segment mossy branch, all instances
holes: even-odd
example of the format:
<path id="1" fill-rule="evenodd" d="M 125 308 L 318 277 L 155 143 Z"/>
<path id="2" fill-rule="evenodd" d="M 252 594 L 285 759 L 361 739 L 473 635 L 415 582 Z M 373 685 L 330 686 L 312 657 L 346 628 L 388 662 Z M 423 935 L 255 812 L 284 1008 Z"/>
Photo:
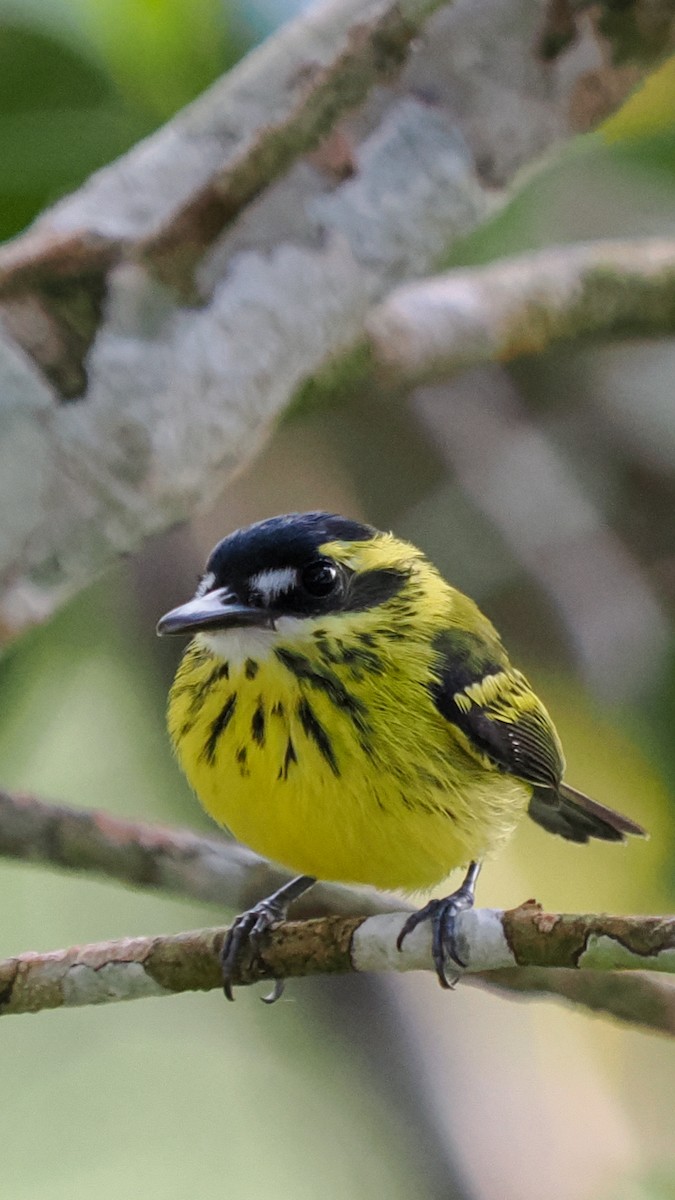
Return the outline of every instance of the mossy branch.
<path id="1" fill-rule="evenodd" d="M 521 4 L 514 0 L 484 0 L 480 6 L 429 0 L 330 0 L 298 15 L 182 113 L 45 213 L 26 234 L 0 252 L 0 397 L 5 459 L 16 467 L 0 479 L 3 537 L 0 552 L 0 641 L 5 642 L 47 617 L 121 555 L 208 503 L 251 456 L 309 379 L 343 379 L 354 368 L 367 314 L 393 287 L 435 271 L 456 240 L 485 223 L 511 198 L 514 181 L 556 144 L 597 126 L 675 46 L 675 31 L 668 7 L 655 0 L 601 1 L 593 5 Z M 325 143 L 311 163 L 302 157 L 331 135 L 344 146 L 343 164 L 336 170 Z"/>
<path id="2" fill-rule="evenodd" d="M 44 954 L 27 954 L 0 962 L 0 1014 L 5 1015 L 213 989 L 221 985 L 219 958 L 225 932 L 223 928 L 194 931 L 173 936 L 127 939 Z M 459 917 L 460 946 L 467 968 L 460 975 L 517 967 L 582 968 L 599 971 L 636 970 L 675 973 L 675 917 L 646 917 L 548 914 L 532 903 L 510 912 L 476 909 Z M 265 935 L 256 951 L 247 949 L 241 956 L 235 983 L 245 985 L 267 980 L 357 971 L 390 971 L 433 970 L 430 929 L 423 924 L 411 933 L 399 952 L 395 943 L 406 916 L 397 912 L 367 917 L 336 916 L 279 925 Z M 630 1019 L 640 1021 L 639 1010 Z"/>
<path id="3" fill-rule="evenodd" d="M 509 914 L 476 911 L 465 918 L 471 967 L 465 981 L 509 995 L 528 994 L 552 995 L 662 1032 L 675 1033 L 675 986 L 644 970 L 672 971 L 673 918 L 555 917 L 527 905 Z M 33 796 L 0 792 L 0 855 L 10 859 L 97 875 L 143 889 L 158 890 L 242 911 L 281 885 L 289 875 L 241 846 L 183 830 L 124 820 L 102 812 L 49 804 Z M 218 929 L 162 938 L 131 939 L 42 955 L 26 954 L 0 964 L 0 989 L 7 1013 L 216 987 L 219 983 L 218 951 L 225 931 Z M 410 906 L 398 898 L 373 891 L 322 883 L 296 903 L 294 915 L 323 920 L 289 924 L 271 934 L 263 959 L 243 960 L 240 982 L 321 971 L 430 968 L 428 939 L 423 929 L 412 934 L 400 956 L 394 949 L 395 935 Z M 370 924 L 369 916 L 382 918 L 380 924 Z"/>
<path id="4" fill-rule="evenodd" d="M 455 270 L 395 289 L 370 315 L 366 323 L 371 370 L 410 384 L 448 376 L 473 365 L 508 361 L 522 355 L 540 354 L 559 341 L 640 336 L 662 336 L 675 333 L 675 241 L 665 238 L 645 238 L 626 241 L 608 240 L 554 247 L 538 252 L 501 259 L 485 266 Z"/>

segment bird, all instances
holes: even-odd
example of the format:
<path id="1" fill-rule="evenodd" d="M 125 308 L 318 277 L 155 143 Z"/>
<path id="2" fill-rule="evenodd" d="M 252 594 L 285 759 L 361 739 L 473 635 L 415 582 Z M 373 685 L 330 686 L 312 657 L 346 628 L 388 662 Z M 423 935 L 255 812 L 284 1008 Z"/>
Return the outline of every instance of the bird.
<path id="1" fill-rule="evenodd" d="M 457 867 L 467 871 L 460 887 L 445 897 L 431 899 L 404 922 L 397 945 L 422 921 L 431 922 L 433 963 L 441 986 L 453 986 L 455 966 L 464 966 L 457 934 L 457 915 L 473 905 L 480 864 L 500 849 L 525 813 L 546 830 L 578 844 L 594 838 L 615 842 L 646 834 L 639 824 L 584 795 L 564 781 L 565 760 L 554 722 L 523 673 L 512 665 L 497 631 L 473 600 L 451 585 L 419 549 L 394 534 L 337 514 L 319 511 L 275 516 L 228 534 L 211 552 L 193 598 L 160 618 L 158 634 L 192 636 L 170 689 L 167 720 L 171 743 L 187 780 L 209 814 L 239 841 L 295 873 L 295 878 L 237 918 L 224 942 L 221 962 L 225 995 L 232 1000 L 236 960 L 246 941 L 255 944 L 274 921 L 285 920 L 291 903 L 319 880 L 372 885 L 413 895 L 435 890 Z M 269 1001 L 277 1000 L 284 985 L 278 980 Z"/>

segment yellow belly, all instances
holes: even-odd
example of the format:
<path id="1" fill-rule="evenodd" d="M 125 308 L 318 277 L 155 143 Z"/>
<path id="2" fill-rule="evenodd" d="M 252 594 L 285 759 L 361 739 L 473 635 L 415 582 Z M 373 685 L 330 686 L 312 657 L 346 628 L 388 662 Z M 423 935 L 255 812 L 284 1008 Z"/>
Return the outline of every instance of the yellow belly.
<path id="1" fill-rule="evenodd" d="M 415 892 L 427 890 L 444 879 L 452 869 L 493 852 L 513 830 L 529 801 L 531 789 L 524 783 L 480 764 L 465 752 L 417 679 L 398 678 L 389 692 L 380 679 L 376 688 L 366 679 L 351 682 L 352 705 L 345 707 L 337 697 L 290 673 L 273 658 L 261 664 L 254 678 L 248 678 L 243 665 L 209 685 L 218 661 L 194 647 L 187 652 L 170 697 L 169 727 L 181 766 L 206 810 L 241 842 L 291 870 L 319 878 Z"/>

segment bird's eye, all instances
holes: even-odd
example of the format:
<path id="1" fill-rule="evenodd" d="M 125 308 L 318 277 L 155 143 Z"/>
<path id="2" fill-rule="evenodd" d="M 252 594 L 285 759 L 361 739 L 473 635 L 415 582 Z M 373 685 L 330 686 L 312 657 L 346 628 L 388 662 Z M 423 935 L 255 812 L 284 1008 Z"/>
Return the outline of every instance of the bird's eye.
<path id="1" fill-rule="evenodd" d="M 303 589 L 314 597 L 322 598 L 327 596 L 335 589 L 339 576 L 336 566 L 324 559 L 311 563 L 302 570 L 300 578 Z"/>

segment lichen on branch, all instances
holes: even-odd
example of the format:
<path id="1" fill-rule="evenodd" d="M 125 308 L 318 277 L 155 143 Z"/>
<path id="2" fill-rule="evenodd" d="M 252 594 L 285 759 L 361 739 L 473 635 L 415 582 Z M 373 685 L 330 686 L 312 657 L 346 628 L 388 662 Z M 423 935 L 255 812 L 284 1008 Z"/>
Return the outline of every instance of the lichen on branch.
<path id="1" fill-rule="evenodd" d="M 0 1016 L 174 994 L 186 991 L 211 990 L 221 986 L 220 954 L 226 929 L 209 929 L 163 937 L 127 939 L 44 954 L 31 953 L 0 962 Z M 467 967 L 459 975 L 516 967 L 581 968 L 599 971 L 646 970 L 675 974 L 675 917 L 632 917 L 548 914 L 532 903 L 510 912 L 476 909 L 459 917 L 459 942 Z M 303 922 L 290 922 L 272 928 L 255 949 L 247 947 L 240 958 L 234 982 L 239 985 L 319 974 L 378 971 L 434 970 L 429 926 L 419 925 L 398 950 L 396 943 L 406 914 L 391 913 L 365 917 L 330 916 Z"/>

